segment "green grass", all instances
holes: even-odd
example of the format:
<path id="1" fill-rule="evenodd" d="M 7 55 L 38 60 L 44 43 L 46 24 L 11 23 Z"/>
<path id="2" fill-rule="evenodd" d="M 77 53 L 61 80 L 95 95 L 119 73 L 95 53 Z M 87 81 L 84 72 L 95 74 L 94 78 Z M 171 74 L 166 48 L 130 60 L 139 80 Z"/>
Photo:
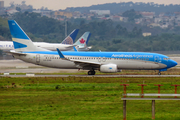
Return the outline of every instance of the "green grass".
<path id="1" fill-rule="evenodd" d="M 180 84 L 180 78 L 176 78 L 172 77 L 170 78 L 110 78 L 82 77 L 52 78 L 48 77 L 40 78 L 16 78 L 0 77 L 0 119 L 2 120 L 6 119 L 17 120 L 40 120 L 47 119 L 54 120 L 61 119 L 78 120 L 82 120 L 86 119 L 93 120 L 110 120 L 123 119 L 123 114 L 121 97 L 123 92 L 123 87 L 119 84 L 126 83 L 131 85 L 127 87 L 127 93 L 141 93 L 141 88 L 136 84 L 148 84 L 144 88 L 144 93 L 158 93 L 158 88 L 153 84 L 161 84 L 165 85 L 161 87 L 161 93 L 174 93 L 174 87 L 170 84 Z M 127 120 L 151 120 L 151 101 L 127 101 Z M 180 102 L 178 101 L 156 101 L 156 116 L 155 114 L 157 120 L 180 120 L 180 110 L 179 112 Z M 178 93 L 180 93 L 180 87 L 178 87 Z"/>

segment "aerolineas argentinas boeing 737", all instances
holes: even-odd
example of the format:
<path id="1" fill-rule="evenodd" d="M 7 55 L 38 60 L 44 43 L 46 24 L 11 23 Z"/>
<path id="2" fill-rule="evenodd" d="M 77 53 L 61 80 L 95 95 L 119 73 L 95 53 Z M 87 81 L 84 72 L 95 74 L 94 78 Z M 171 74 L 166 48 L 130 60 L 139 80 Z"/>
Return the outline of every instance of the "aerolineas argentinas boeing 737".
<path id="1" fill-rule="evenodd" d="M 10 20 L 8 21 L 12 38 L 14 46 L 14 50 L 9 51 L 15 58 L 23 60 L 23 61 L 33 63 L 39 65 L 56 68 L 67 69 L 82 69 L 89 70 L 88 73 L 89 75 L 93 75 L 95 74 L 95 70 L 99 70 L 101 72 L 105 72 L 110 73 L 117 72 L 121 69 L 127 69 L 148 70 L 159 70 L 160 75 L 161 71 L 165 71 L 169 68 L 173 67 L 177 65 L 177 62 L 176 62 L 172 60 L 168 57 L 164 55 L 154 53 L 134 52 L 66 52 L 61 52 L 58 48 L 57 51 L 49 51 L 45 49 L 37 47 L 33 44 L 31 40 L 26 34 L 19 26 L 14 20 Z"/>

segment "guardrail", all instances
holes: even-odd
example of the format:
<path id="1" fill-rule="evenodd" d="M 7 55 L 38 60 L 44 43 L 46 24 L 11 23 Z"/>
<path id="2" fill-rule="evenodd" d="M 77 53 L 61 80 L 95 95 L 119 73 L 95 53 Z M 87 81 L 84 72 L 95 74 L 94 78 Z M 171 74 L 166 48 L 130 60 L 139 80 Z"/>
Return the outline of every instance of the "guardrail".
<path id="1" fill-rule="evenodd" d="M 161 85 L 156 85 L 154 86 L 158 86 L 158 93 L 144 93 L 143 91 L 143 87 L 147 85 L 143 84 L 141 84 L 137 86 L 141 86 L 141 93 L 126 93 L 126 86 L 129 86 L 129 84 L 121 84 L 121 86 L 124 86 L 124 93 L 121 95 L 124 96 L 120 99 L 123 100 L 123 120 L 126 120 L 126 100 L 152 100 L 152 119 L 155 119 L 155 100 L 180 100 L 180 98 L 177 98 L 177 96 L 180 96 L 180 94 L 177 94 L 177 86 L 180 86 L 180 85 L 172 85 L 170 86 L 175 86 L 175 94 L 160 94 L 160 86 L 163 86 Z M 156 98 L 148 98 L 150 97 L 158 97 Z M 165 98 L 160 98 L 161 96 L 163 97 L 167 97 Z M 172 98 L 173 97 L 175 98 Z"/>

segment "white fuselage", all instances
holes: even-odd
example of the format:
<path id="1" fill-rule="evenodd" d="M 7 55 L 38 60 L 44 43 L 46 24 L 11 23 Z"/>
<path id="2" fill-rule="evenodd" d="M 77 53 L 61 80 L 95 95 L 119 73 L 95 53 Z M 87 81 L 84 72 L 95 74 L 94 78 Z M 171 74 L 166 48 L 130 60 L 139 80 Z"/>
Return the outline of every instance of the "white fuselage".
<path id="1" fill-rule="evenodd" d="M 70 59 L 74 59 L 81 60 L 89 62 L 99 62 L 102 64 L 116 64 L 118 69 L 137 69 L 137 70 L 141 69 L 150 70 L 166 68 L 167 66 L 167 65 L 160 63 L 159 63 L 152 61 L 148 61 L 141 59 L 128 59 L 123 58 L 123 59 L 112 58 L 94 57 L 75 56 L 66 56 L 66 58 Z M 91 69 L 89 68 L 83 68 L 80 66 L 71 61 L 61 59 L 59 56 L 60 55 L 55 55 L 37 54 L 32 54 L 28 53 L 27 55 L 17 55 L 15 54 L 13 55 L 15 58 L 23 60 L 23 61 L 31 63 L 48 67 L 66 69 Z"/>
<path id="2" fill-rule="evenodd" d="M 39 42 L 33 42 L 33 43 L 35 46 L 43 48 L 48 50 L 55 51 L 56 51 L 57 48 L 61 50 L 62 51 L 67 51 L 73 49 L 73 45 L 62 44 L 58 43 L 53 43 Z M 13 42 L 11 41 L 0 41 L 0 50 L 6 51 L 10 51 L 10 50 L 14 49 Z"/>

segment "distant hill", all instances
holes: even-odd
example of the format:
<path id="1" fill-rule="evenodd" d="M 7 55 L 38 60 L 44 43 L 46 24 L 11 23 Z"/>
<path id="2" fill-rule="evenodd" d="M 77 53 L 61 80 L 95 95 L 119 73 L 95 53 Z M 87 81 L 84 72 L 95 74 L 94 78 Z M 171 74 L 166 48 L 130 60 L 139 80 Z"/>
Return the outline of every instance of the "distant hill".
<path id="1" fill-rule="evenodd" d="M 65 9 L 65 11 L 69 11 L 71 12 L 75 11 L 79 11 L 83 13 L 86 13 L 90 11 L 88 10 L 110 10 L 112 14 L 115 14 L 124 12 L 128 10 L 133 9 L 136 11 L 140 11 L 155 12 L 157 14 L 164 12 L 178 12 L 176 11 L 180 12 L 180 5 L 175 4 L 177 5 L 169 4 L 171 5 L 158 4 L 152 3 L 154 2 L 149 3 L 137 2 L 138 3 L 128 2 L 124 2 L 120 3 L 110 3 L 104 4 L 94 5 L 87 7 L 69 7 Z"/>

